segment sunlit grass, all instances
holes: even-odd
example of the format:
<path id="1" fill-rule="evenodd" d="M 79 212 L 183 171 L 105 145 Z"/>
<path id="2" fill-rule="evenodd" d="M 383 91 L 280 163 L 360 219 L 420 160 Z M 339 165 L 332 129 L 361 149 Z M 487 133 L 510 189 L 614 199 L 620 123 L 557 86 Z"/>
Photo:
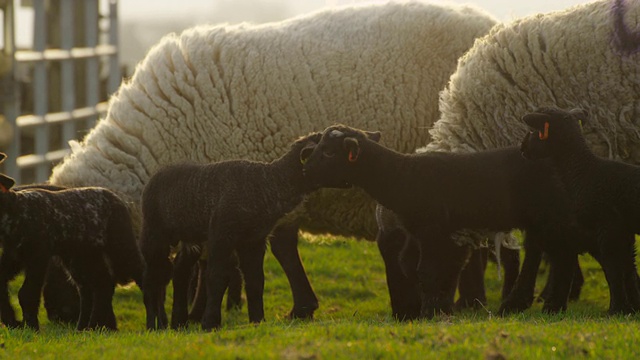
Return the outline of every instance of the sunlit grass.
<path id="1" fill-rule="evenodd" d="M 187 330 L 150 332 L 144 331 L 144 308 L 140 291 L 136 286 L 117 289 L 114 304 L 120 331 L 115 333 L 77 332 L 70 326 L 48 323 L 43 309 L 40 318 L 43 326 L 40 333 L 22 329 L 12 330 L 0 327 L 0 356 L 16 358 L 180 358 L 252 359 L 257 358 L 312 359 L 352 358 L 365 359 L 390 358 L 404 359 L 483 358 L 609 358 L 640 358 L 637 342 L 640 337 L 639 316 L 621 317 L 607 317 L 608 289 L 599 266 L 588 256 L 581 257 L 585 283 L 580 302 L 570 304 L 568 313 L 552 316 L 542 315 L 540 303 L 522 314 L 503 318 L 496 317 L 493 313 L 499 305 L 500 284 L 495 266 L 491 263 L 487 271 L 488 305 L 486 309 L 474 311 L 470 310 L 434 320 L 399 324 L 391 318 L 382 260 L 374 243 L 338 238 L 321 238 L 300 242 L 300 252 L 320 302 L 314 321 L 292 321 L 285 318 L 293 303 L 286 277 L 271 254 L 267 254 L 265 269 L 265 306 L 266 322 L 259 325 L 249 324 L 245 305 L 242 310 L 223 313 L 223 329 L 210 333 L 201 332 L 198 324 L 191 325 Z M 12 294 L 16 294 L 20 280 L 12 283 Z M 537 287 L 543 287 L 543 275 Z M 16 297 L 12 301 L 18 310 Z"/>

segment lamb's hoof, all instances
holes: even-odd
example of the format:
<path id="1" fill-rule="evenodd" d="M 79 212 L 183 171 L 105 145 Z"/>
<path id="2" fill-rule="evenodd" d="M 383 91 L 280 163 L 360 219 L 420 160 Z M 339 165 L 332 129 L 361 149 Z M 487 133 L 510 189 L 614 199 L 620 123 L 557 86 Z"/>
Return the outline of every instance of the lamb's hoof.
<path id="1" fill-rule="evenodd" d="M 287 316 L 288 319 L 292 319 L 313 320 L 315 310 L 318 309 L 318 305 L 312 305 L 314 306 L 299 307 L 295 307 L 291 310 Z"/>
<path id="2" fill-rule="evenodd" d="M 181 322 L 176 322 L 172 321 L 170 326 L 172 330 L 186 330 L 188 327 L 188 323 L 187 321 Z"/>
<path id="3" fill-rule="evenodd" d="M 533 299 L 529 300 L 508 299 L 503 302 L 498 310 L 498 315 L 505 316 L 511 314 L 519 313 L 524 311 L 531 307 L 532 300 Z"/>
<path id="4" fill-rule="evenodd" d="M 23 327 L 26 325 L 22 322 L 14 319 L 12 320 L 2 321 L 6 326 L 8 328 L 13 329 Z"/>
<path id="5" fill-rule="evenodd" d="M 486 299 L 470 298 L 459 298 L 456 302 L 454 306 L 455 310 L 472 309 L 478 309 L 484 306 L 487 304 Z"/>
<path id="6" fill-rule="evenodd" d="M 637 311 L 633 309 L 634 308 L 629 305 L 626 305 L 622 306 L 613 306 L 608 310 L 608 314 L 611 316 L 618 316 L 622 315 L 622 316 L 636 313 Z"/>
<path id="7" fill-rule="evenodd" d="M 244 303 L 242 299 L 235 299 L 233 300 L 228 300 L 226 304 L 226 310 L 229 311 L 234 311 L 241 310 L 243 306 L 243 302 Z"/>
<path id="8" fill-rule="evenodd" d="M 542 312 L 548 314 L 557 314 L 566 311 L 566 305 L 549 303 L 548 301 L 543 305 Z"/>
<path id="9" fill-rule="evenodd" d="M 404 322 L 407 321 L 411 321 L 415 320 L 419 318 L 419 312 L 393 312 L 392 316 L 398 321 Z"/>

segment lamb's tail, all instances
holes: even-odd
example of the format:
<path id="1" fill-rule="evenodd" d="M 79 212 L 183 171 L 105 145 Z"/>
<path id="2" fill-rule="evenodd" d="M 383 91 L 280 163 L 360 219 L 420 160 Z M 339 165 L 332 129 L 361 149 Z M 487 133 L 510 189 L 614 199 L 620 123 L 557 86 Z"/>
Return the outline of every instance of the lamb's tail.
<path id="1" fill-rule="evenodd" d="M 111 266 L 115 281 L 122 285 L 135 281 L 138 286 L 142 288 L 142 282 L 145 265 L 141 252 L 137 244 L 129 211 L 124 203 L 118 202 L 114 207 L 108 226 L 108 235 L 105 246 L 105 252 Z"/>

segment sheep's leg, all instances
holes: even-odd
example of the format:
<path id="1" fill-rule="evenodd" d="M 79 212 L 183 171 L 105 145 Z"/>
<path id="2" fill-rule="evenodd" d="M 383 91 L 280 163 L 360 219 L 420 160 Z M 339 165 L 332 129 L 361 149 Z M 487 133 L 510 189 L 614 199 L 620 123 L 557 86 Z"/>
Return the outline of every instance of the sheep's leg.
<path id="1" fill-rule="evenodd" d="M 405 266 L 413 269 L 413 276 L 409 276 L 404 272 L 400 262 L 400 255 L 406 242 L 412 241 L 406 235 L 404 231 L 398 229 L 390 232 L 379 232 L 376 239 L 379 250 L 385 264 L 386 276 L 392 310 L 392 316 L 398 320 L 411 320 L 417 318 L 420 312 L 420 298 L 417 287 L 417 280 L 415 273 L 417 262 Z M 416 254 L 415 248 L 411 253 Z"/>
<path id="2" fill-rule="evenodd" d="M 486 269 L 487 259 L 487 248 L 474 249 L 468 262 L 464 267 L 460 274 L 460 278 L 458 286 L 459 297 L 455 304 L 456 308 L 460 309 L 474 307 L 487 304 L 484 279 L 484 274 Z"/>
<path id="3" fill-rule="evenodd" d="M 0 259 L 0 319 L 7 327 L 12 328 L 20 326 L 21 324 L 16 318 L 15 311 L 10 302 L 10 298 L 8 290 L 8 283 L 15 278 L 19 271 L 19 265 L 12 262 L 3 255 Z"/>
<path id="4" fill-rule="evenodd" d="M 26 269 L 25 274 L 25 279 L 23 284 L 19 291 L 18 297 L 20 305 L 22 309 L 24 322 L 27 326 L 35 330 L 39 330 L 38 312 L 40 304 L 40 300 L 48 263 L 48 261 L 41 259 L 34 259 Z"/>
<path id="5" fill-rule="evenodd" d="M 514 287 L 517 280 L 519 274 L 520 264 L 520 250 L 514 249 L 502 248 L 501 253 L 501 264 L 504 271 L 504 280 L 502 288 L 501 297 L 502 301 L 506 299 Z"/>
<path id="6" fill-rule="evenodd" d="M 313 318 L 314 311 L 319 307 L 317 298 L 311 286 L 301 261 L 297 247 L 298 243 L 298 225 L 284 225 L 274 228 L 270 242 L 272 253 L 280 264 L 288 279 L 292 292 L 294 305 L 289 315 L 290 318 Z"/>
<path id="7" fill-rule="evenodd" d="M 535 285 L 537 274 L 542 258 L 542 251 L 538 245 L 539 239 L 531 232 L 526 235 L 526 239 L 524 244 L 525 252 L 522 268 L 512 289 L 508 296 L 503 301 L 497 313 L 503 315 L 524 311 L 529 308 L 533 302 L 533 296 L 535 289 Z"/>
<path id="8" fill-rule="evenodd" d="M 188 323 L 188 290 L 191 273 L 192 268 L 200 257 L 200 252 L 189 249 L 184 245 L 182 250 L 178 253 L 174 261 L 173 282 L 173 304 L 171 320 L 171 328 L 176 329 L 186 327 Z"/>
<path id="9" fill-rule="evenodd" d="M 264 275 L 263 264 L 266 244 L 262 241 L 255 241 L 238 248 L 237 251 L 240 267 L 244 276 L 245 284 L 245 290 L 247 297 L 247 303 L 249 320 L 254 323 L 258 323 L 264 320 L 264 307 L 263 303 L 264 285 Z"/>
<path id="10" fill-rule="evenodd" d="M 214 329 L 218 329 L 221 325 L 221 306 L 223 297 L 228 285 L 230 277 L 229 271 L 234 264 L 232 259 L 233 249 L 232 245 L 235 239 L 232 239 L 223 232 L 215 232 L 211 228 L 208 242 L 206 248 L 208 252 L 208 261 L 206 275 L 206 290 L 207 290 L 205 311 L 202 318 L 201 325 L 203 330 L 208 331 Z"/>

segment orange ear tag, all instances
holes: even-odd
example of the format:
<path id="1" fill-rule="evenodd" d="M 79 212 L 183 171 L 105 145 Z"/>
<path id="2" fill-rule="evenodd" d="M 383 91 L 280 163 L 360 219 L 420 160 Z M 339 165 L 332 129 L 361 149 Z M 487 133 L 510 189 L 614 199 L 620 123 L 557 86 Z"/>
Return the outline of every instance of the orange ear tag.
<path id="1" fill-rule="evenodd" d="M 549 122 L 545 122 L 544 127 L 544 134 L 543 132 L 539 132 L 539 138 L 540 140 L 544 140 L 548 139 L 549 133 Z"/>
<path id="2" fill-rule="evenodd" d="M 4 185 L 0 184 L 0 192 L 4 193 L 8 193 L 9 191 Z"/>
<path id="3" fill-rule="evenodd" d="M 358 157 L 358 155 L 356 155 L 351 151 L 349 152 L 348 161 L 351 162 L 356 162 Z"/>

